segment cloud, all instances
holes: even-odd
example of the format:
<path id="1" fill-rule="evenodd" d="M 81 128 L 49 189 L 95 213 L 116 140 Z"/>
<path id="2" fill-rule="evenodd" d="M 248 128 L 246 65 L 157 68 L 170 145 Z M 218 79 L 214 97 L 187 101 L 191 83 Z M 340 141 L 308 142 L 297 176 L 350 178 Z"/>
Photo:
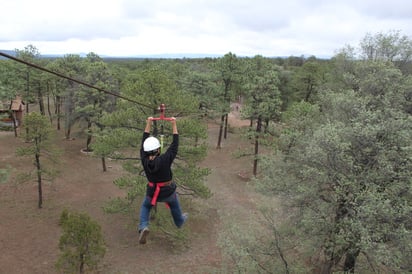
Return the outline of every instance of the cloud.
<path id="1" fill-rule="evenodd" d="M 151 0 L 107 0 L 103 1 L 89 0 L 54 1 L 50 0 L 12 0 L 2 4 L 3 13 L 0 19 L 0 49 L 21 49 L 30 44 L 36 46 L 41 53 L 61 53 L 94 52 L 98 54 L 120 56 L 171 53 L 199 53 L 222 54 L 232 52 L 241 55 L 254 55 L 259 54 L 269 56 L 307 55 L 328 56 L 333 55 L 334 51 L 348 44 L 355 45 L 368 33 L 385 32 L 392 30 L 400 30 L 404 35 L 412 36 L 412 5 L 406 0 L 394 0 L 387 2 L 344 0 L 329 1 L 325 0 L 291 0 L 287 1 L 247 0 Z"/>

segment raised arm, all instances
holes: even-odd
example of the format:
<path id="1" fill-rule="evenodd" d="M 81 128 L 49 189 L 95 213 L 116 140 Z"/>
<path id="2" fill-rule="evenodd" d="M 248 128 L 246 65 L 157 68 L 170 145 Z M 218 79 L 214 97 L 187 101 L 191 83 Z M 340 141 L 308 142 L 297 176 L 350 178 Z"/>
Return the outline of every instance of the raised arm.
<path id="1" fill-rule="evenodd" d="M 176 118 L 175 117 L 171 117 L 172 129 L 173 134 L 178 134 L 177 126 L 176 122 Z"/>
<path id="2" fill-rule="evenodd" d="M 146 121 L 146 124 L 144 132 L 149 133 L 150 133 L 152 122 L 153 117 L 148 117 Z"/>

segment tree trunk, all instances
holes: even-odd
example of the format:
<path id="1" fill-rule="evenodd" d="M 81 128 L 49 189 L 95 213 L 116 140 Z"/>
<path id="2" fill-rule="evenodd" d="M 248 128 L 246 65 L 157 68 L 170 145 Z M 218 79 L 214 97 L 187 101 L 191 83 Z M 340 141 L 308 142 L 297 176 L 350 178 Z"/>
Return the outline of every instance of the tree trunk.
<path id="1" fill-rule="evenodd" d="M 224 128 L 224 139 L 227 139 L 228 123 L 228 114 L 225 115 Z"/>
<path id="2" fill-rule="evenodd" d="M 283 251 L 281 247 L 280 241 L 280 236 L 278 231 L 275 226 L 273 226 L 273 230 L 275 238 L 275 246 L 278 253 L 280 257 L 282 262 L 283 262 L 285 269 L 285 274 L 289 274 L 289 268 L 288 263 L 286 259 Z"/>
<path id="3" fill-rule="evenodd" d="M 60 130 L 61 128 L 61 117 L 60 119 L 61 113 L 61 100 L 60 96 L 57 96 L 56 99 L 56 106 L 57 122 L 57 130 Z"/>
<path id="4" fill-rule="evenodd" d="M 37 171 L 38 190 L 38 208 L 42 208 L 42 184 L 41 169 L 40 160 L 40 156 L 37 152 L 35 155 L 35 159 Z M 37 144 L 37 141 L 36 142 Z"/>
<path id="5" fill-rule="evenodd" d="M 49 117 L 49 119 L 52 125 L 53 122 L 52 115 L 51 116 L 50 101 L 50 90 L 49 83 L 47 83 L 47 90 L 46 94 L 47 102 L 47 110 Z"/>
<path id="6" fill-rule="evenodd" d="M 80 254 L 80 259 L 79 257 L 80 261 L 79 272 L 81 274 L 85 273 L 84 272 L 85 258 L 84 260 L 85 255 L 84 254 Z"/>
<path id="7" fill-rule="evenodd" d="M 304 101 L 307 102 L 309 102 L 311 96 L 313 92 L 313 85 L 311 84 L 309 84 L 307 88 Z"/>
<path id="8" fill-rule="evenodd" d="M 355 266 L 356 260 L 359 254 L 359 250 L 355 252 L 348 252 L 346 255 L 345 261 L 344 264 L 344 272 L 347 273 L 355 273 Z"/>
<path id="9" fill-rule="evenodd" d="M 87 133 L 86 149 L 86 152 L 92 151 L 90 149 L 90 145 L 92 137 L 91 132 L 90 134 L 92 124 L 90 120 L 88 120 Z"/>
<path id="10" fill-rule="evenodd" d="M 253 175 L 255 176 L 257 175 L 257 171 L 258 159 L 257 160 L 259 141 L 258 142 L 259 136 L 255 136 L 255 149 L 254 154 L 253 171 Z"/>
<path id="11" fill-rule="evenodd" d="M 14 133 L 15 137 L 19 136 L 17 134 L 17 130 L 16 119 L 14 115 L 13 111 L 9 111 L 10 113 L 11 119 L 12 117 L 13 127 Z"/>
<path id="12" fill-rule="evenodd" d="M 26 115 L 29 114 L 29 100 L 27 97 L 26 104 Z M 29 130 L 27 126 L 26 128 L 26 136 L 30 135 L 29 134 Z M 27 90 L 27 96 L 29 96 L 29 90 Z M 27 142 L 30 140 L 27 140 L 27 137 L 25 141 Z M 28 89 L 29 89 L 28 85 L 27 88 Z"/>
<path id="13" fill-rule="evenodd" d="M 106 160 L 105 162 L 105 157 L 101 157 L 102 162 L 103 172 L 106 172 L 107 171 Z"/>
<path id="14" fill-rule="evenodd" d="M 329 261 L 325 262 L 325 263 L 321 265 L 320 274 L 331 274 L 332 272 L 332 268 L 334 264 L 333 261 Z"/>
<path id="15" fill-rule="evenodd" d="M 27 97 L 25 101 L 26 105 L 26 114 L 30 113 L 29 112 L 29 106 L 30 90 L 30 75 L 29 70 L 27 70 L 26 75 L 26 92 L 27 90 L 26 97 Z"/>
<path id="16" fill-rule="evenodd" d="M 254 159 L 253 170 L 253 175 L 256 176 L 257 174 L 258 159 L 259 149 L 259 136 L 261 132 L 262 122 L 260 116 L 257 120 L 256 132 L 255 141 Z"/>
<path id="17" fill-rule="evenodd" d="M 43 115 L 45 115 L 45 109 L 43 100 L 43 96 L 41 91 L 41 87 L 40 84 L 38 85 L 37 98 L 38 100 L 40 113 Z"/>
<path id="18" fill-rule="evenodd" d="M 217 149 L 221 149 L 221 143 L 223 131 L 223 128 L 225 116 L 224 113 L 221 117 L 221 119 L 219 133 L 217 147 Z"/>
<path id="19" fill-rule="evenodd" d="M 66 131 L 66 137 L 65 135 L 66 139 L 66 140 L 70 140 L 71 130 L 71 126 L 69 125 Z"/>
<path id="20" fill-rule="evenodd" d="M 66 121 L 65 120 L 66 134 L 66 139 L 69 140 L 71 139 L 71 127 L 73 126 L 74 120 L 75 105 L 74 98 L 75 89 L 74 84 L 71 80 L 69 83 L 68 95 L 65 98 L 64 106 Z"/>

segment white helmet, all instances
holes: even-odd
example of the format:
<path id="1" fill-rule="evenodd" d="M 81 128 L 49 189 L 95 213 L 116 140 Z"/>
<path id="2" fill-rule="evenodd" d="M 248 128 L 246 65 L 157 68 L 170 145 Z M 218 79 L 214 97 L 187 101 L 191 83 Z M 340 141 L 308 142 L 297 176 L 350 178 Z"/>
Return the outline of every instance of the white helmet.
<path id="1" fill-rule="evenodd" d="M 150 152 L 158 149 L 159 147 L 160 149 L 160 143 L 158 139 L 154 137 L 149 137 L 144 141 L 143 146 L 143 150 L 146 152 Z"/>

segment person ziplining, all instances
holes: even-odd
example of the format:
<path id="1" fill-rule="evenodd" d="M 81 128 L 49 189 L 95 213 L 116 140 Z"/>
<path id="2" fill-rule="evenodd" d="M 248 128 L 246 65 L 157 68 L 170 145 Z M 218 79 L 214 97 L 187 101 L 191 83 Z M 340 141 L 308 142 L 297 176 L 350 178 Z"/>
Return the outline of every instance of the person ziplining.
<path id="1" fill-rule="evenodd" d="M 146 124 L 143 134 L 141 147 L 140 149 L 141 161 L 148 183 L 146 189 L 146 194 L 143 200 L 140 211 L 140 219 L 138 227 L 139 239 L 139 244 L 145 244 L 149 233 L 149 225 L 150 211 L 157 202 L 164 202 L 170 209 L 171 214 L 176 227 L 181 228 L 188 218 L 188 214 L 182 212 L 176 190 L 177 186 L 173 179 L 173 175 L 171 166 L 178 152 L 179 138 L 177 126 L 175 117 L 164 117 L 164 106 L 162 103 L 161 108 L 161 114 L 159 118 L 147 117 Z M 161 145 L 159 141 L 156 137 L 150 136 L 152 122 L 157 120 L 163 120 L 170 121 L 172 125 L 173 141 L 165 152 L 161 154 Z"/>

